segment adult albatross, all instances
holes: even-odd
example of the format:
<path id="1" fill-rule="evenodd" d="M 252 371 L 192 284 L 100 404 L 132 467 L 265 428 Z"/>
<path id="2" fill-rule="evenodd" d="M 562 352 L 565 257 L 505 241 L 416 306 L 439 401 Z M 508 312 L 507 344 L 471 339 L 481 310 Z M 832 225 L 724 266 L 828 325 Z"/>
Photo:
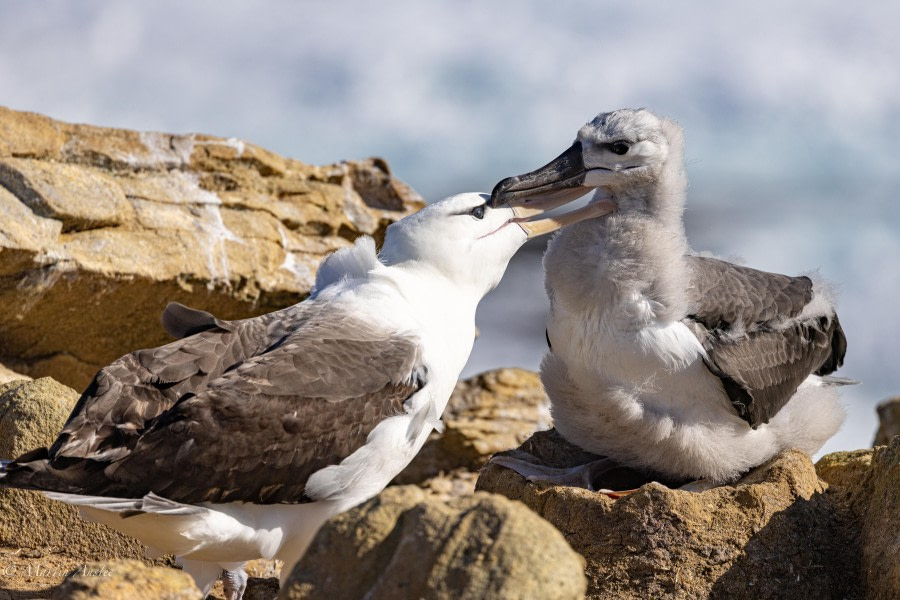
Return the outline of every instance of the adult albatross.
<path id="1" fill-rule="evenodd" d="M 244 585 L 243 562 L 260 557 L 284 560 L 283 577 L 287 577 L 324 520 L 377 494 L 415 455 L 439 420 L 475 340 L 475 309 L 481 298 L 498 283 L 511 256 L 533 233 L 565 224 L 569 220 L 530 223 L 517 209 L 487 207 L 488 195 L 462 194 L 433 204 L 389 227 L 380 257 L 370 237 L 325 259 L 318 272 L 314 294 L 301 304 L 255 318 L 228 322 L 178 304 L 169 304 L 162 317 L 165 328 L 180 340 L 161 347 L 133 352 L 100 370 L 77 404 L 59 436 L 49 449 L 39 448 L 6 464 L 0 485 L 45 491 L 49 497 L 81 507 L 82 515 L 137 538 L 157 552 L 176 554 L 205 595 L 224 569 L 228 598 L 241 598 Z"/>
<path id="2" fill-rule="evenodd" d="M 500 181 L 493 191 L 491 203 L 545 210 L 596 190 L 588 206 L 605 215 L 562 229 L 550 242 L 544 258 L 546 288 L 551 302 L 547 333 L 550 348 L 541 365 L 541 377 L 551 402 L 555 427 L 568 440 L 585 449 L 609 458 L 568 470 L 552 470 L 505 457 L 494 460 L 532 478 L 590 486 L 617 462 L 674 482 L 702 478 L 709 483 L 727 482 L 790 447 L 813 453 L 840 427 L 844 414 L 832 385 L 849 381 L 827 376 L 842 365 L 847 343 L 834 309 L 829 286 L 816 278 L 772 274 L 690 252 L 681 220 L 686 191 L 681 127 L 646 110 L 625 110 L 601 114 L 580 129 L 573 145 L 555 160 L 535 171 Z"/>

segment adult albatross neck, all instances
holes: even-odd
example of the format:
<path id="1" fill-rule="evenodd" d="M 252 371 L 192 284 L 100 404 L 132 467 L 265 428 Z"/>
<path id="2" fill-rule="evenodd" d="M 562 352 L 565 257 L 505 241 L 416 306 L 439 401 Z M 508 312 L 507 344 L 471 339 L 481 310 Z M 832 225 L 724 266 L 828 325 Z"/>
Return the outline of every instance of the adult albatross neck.
<path id="1" fill-rule="evenodd" d="M 768 273 L 691 253 L 681 222 L 686 192 L 682 130 L 676 123 L 645 110 L 626 109 L 600 115 L 579 130 L 575 143 L 555 160 L 532 172 L 502 180 L 493 191 L 491 204 L 542 209 L 562 205 L 594 189 L 589 205 L 603 215 L 562 229 L 551 241 L 544 259 L 547 292 L 551 302 L 547 336 L 551 346 L 540 372 L 551 402 L 555 425 L 563 436 L 585 449 L 669 480 L 705 479 L 726 482 L 791 446 L 813 454 L 838 429 L 844 415 L 831 385 L 844 381 L 828 376 L 842 365 L 847 343 L 834 309 L 827 284 L 812 279 Z M 506 459 L 508 465 L 529 476 L 546 479 L 550 474 Z M 611 460 L 579 475 L 581 482 L 597 479 Z M 561 478 L 571 482 L 572 472 Z"/>

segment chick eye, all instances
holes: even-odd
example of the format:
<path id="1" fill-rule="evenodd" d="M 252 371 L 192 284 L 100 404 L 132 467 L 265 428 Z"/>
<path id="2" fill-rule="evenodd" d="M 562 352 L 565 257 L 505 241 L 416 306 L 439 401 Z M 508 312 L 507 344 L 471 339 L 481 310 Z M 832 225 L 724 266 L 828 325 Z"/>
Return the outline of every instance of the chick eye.
<path id="1" fill-rule="evenodd" d="M 622 142 L 616 142 L 611 144 L 609 148 L 614 154 L 619 155 L 624 155 L 628 152 L 630 148 L 629 144 Z"/>
<path id="2" fill-rule="evenodd" d="M 480 220 L 484 218 L 485 212 L 485 205 L 479 205 L 471 210 L 470 213 L 473 217 Z"/>

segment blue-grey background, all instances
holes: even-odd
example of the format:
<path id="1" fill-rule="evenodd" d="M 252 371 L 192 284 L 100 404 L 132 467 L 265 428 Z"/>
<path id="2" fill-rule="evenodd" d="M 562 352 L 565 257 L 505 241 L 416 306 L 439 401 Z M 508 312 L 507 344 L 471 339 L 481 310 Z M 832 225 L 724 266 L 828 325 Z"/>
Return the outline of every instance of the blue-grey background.
<path id="1" fill-rule="evenodd" d="M 599 111 L 640 105 L 676 118 L 686 129 L 688 167 L 691 181 L 686 219 L 691 245 L 765 269 L 793 274 L 816 269 L 841 287 L 840 315 L 851 345 L 843 374 L 865 382 L 845 392 L 849 421 L 825 450 L 869 446 L 876 424 L 874 404 L 900 391 L 897 356 L 900 240 L 900 151 L 900 3 L 847 3 L 836 0 L 758 1 L 752 3 L 501 0 L 380 1 L 131 1 L 62 0 L 22 2 L 0 0 L 0 104 L 70 121 L 166 132 L 202 132 L 243 138 L 312 164 L 377 155 L 388 159 L 395 173 L 431 201 L 459 191 L 490 190 L 498 179 L 542 165 L 570 144 L 578 127 Z M 482 333 L 465 374 L 499 366 L 537 367 L 543 350 L 544 299 L 538 249 L 521 252 L 499 289 L 484 302 L 478 316 Z"/>

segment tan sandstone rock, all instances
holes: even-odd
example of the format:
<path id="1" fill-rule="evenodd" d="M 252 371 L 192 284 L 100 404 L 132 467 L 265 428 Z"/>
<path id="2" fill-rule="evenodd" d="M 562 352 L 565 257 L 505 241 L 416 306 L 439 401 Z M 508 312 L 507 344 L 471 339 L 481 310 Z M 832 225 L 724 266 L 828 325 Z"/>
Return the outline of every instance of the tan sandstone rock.
<path id="1" fill-rule="evenodd" d="M 99 367 L 134 349 L 156 346 L 170 341 L 158 322 L 167 301 L 178 301 L 229 319 L 256 315 L 296 303 L 308 294 L 318 264 L 327 253 L 350 244 L 358 235 L 369 234 L 380 240 L 387 225 L 422 206 L 421 197 L 393 176 L 381 158 L 317 167 L 284 158 L 245 141 L 196 134 L 178 135 L 75 125 L 0 107 L 0 306 L 0 362 L 17 371 L 36 377 L 47 375 L 81 390 Z"/>
<path id="2" fill-rule="evenodd" d="M 145 547 L 135 540 L 124 536 L 102 525 L 83 521 L 75 508 L 48 499 L 38 492 L 25 490 L 0 489 L 0 546 L 17 549 L 48 549 L 84 560 L 95 560 L 109 558 L 141 558 Z M 79 395 L 73 390 L 49 378 L 42 378 L 32 381 L 14 381 L 0 385 L 0 458 L 12 458 L 38 447 L 50 445 L 65 422 Z"/>
<path id="3" fill-rule="evenodd" d="M 853 586 L 859 580 L 852 563 L 847 566 L 836 516 L 808 456 L 791 450 L 750 472 L 739 482 L 700 493 L 670 489 L 658 483 L 650 483 L 618 501 L 584 489 L 529 482 L 513 471 L 491 464 L 481 474 L 476 488 L 518 499 L 558 528 L 576 551 L 587 559 L 588 597 L 600 599 L 655 598 L 862 598 L 861 591 Z M 567 467 L 587 461 L 592 456 L 570 445 L 553 430 L 537 434 L 520 448 L 545 465 Z"/>
<path id="4" fill-rule="evenodd" d="M 149 566 L 137 560 L 114 560 L 106 562 L 93 562 L 85 564 L 53 591 L 53 600 L 131 600 L 142 599 L 165 600 L 200 600 L 201 594 L 189 575 L 178 569 L 159 566 Z"/>
<path id="5" fill-rule="evenodd" d="M 330 520 L 318 534 L 305 556 L 295 568 L 279 598 L 292 600 L 310 598 L 368 598 L 372 600 L 392 600 L 400 598 L 461 599 L 547 599 L 582 598 L 585 590 L 582 561 L 554 528 L 521 505 L 495 495 L 479 494 L 446 502 L 426 498 L 424 491 L 412 486 L 398 486 L 389 488 L 372 500 Z"/>
<path id="6" fill-rule="evenodd" d="M 861 579 L 857 584 L 865 593 L 865 597 L 874 600 L 900 599 L 900 437 L 895 436 L 889 444 L 874 449 L 835 453 L 824 456 L 816 465 L 817 472 L 829 485 L 828 494 L 841 521 L 843 537 L 841 541 L 845 561 L 859 567 Z"/>
<path id="7" fill-rule="evenodd" d="M 31 378 L 25 375 L 16 372 L 0 364 L 0 385 L 11 381 L 22 380 L 30 380 Z"/>
<path id="8" fill-rule="evenodd" d="M 896 436 L 900 436 L 900 396 L 886 400 L 877 406 L 877 410 L 879 418 L 879 427 L 877 431 L 873 445 L 877 446 L 882 445 L 886 445 Z"/>

